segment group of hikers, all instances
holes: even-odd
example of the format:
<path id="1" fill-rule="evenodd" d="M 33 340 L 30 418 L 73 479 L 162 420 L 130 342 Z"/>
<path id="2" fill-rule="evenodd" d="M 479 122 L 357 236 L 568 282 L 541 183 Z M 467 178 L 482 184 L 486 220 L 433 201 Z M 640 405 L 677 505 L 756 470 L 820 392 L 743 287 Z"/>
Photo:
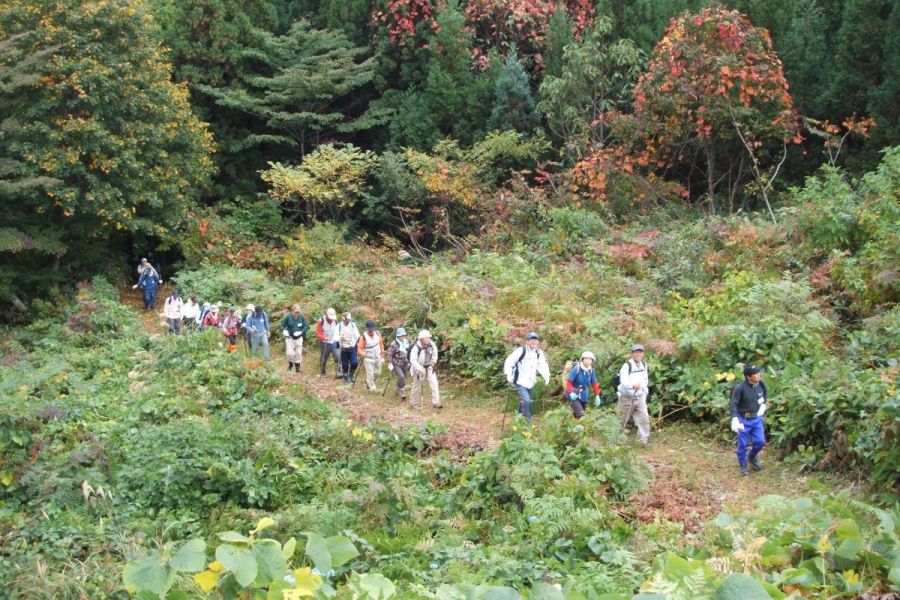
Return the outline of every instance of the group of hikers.
<path id="1" fill-rule="evenodd" d="M 407 380 L 412 379 L 409 401 L 414 408 L 420 406 L 425 384 L 429 386 L 432 407 L 442 409 L 437 373 L 438 349 L 429 330 L 420 330 L 413 343 L 404 327 L 398 327 L 390 344 L 385 349 L 385 342 L 374 321 L 367 320 L 361 333 L 349 311 L 339 319 L 334 308 L 327 308 L 315 324 L 315 335 L 319 345 L 319 376 L 326 377 L 329 358 L 333 361 L 335 377 L 346 384 L 355 383 L 360 360 L 364 368 L 366 389 L 373 392 L 385 362 L 396 377 L 396 392 L 400 399 L 407 399 Z M 163 309 L 170 332 L 177 334 L 184 328 L 190 330 L 220 329 L 228 342 L 228 352 L 236 351 L 238 334 L 243 333 L 248 350 L 255 356 L 261 348 L 264 359 L 270 360 L 269 338 L 271 334 L 268 314 L 260 307 L 248 303 L 244 317 L 233 305 L 222 316 L 219 304 L 199 303 L 191 296 L 186 303 L 175 289 L 166 300 Z M 744 367 L 744 380 L 730 391 L 729 413 L 732 431 L 737 435 L 737 455 L 741 476 L 749 475 L 749 469 L 762 470 L 758 455 L 766 444 L 763 421 L 768 395 L 759 367 L 751 364 Z M 644 345 L 636 344 L 631 347 L 630 358 L 624 362 L 610 382 L 615 391 L 622 429 L 635 425 L 638 443 L 647 444 L 650 438 L 650 420 L 647 403 L 650 392 L 649 373 L 644 357 Z M 503 368 L 506 379 L 514 388 L 519 398 L 517 411 L 530 424 L 532 420 L 533 393 L 539 377 L 549 386 L 551 378 L 551 369 L 537 332 L 529 332 L 524 343 L 507 356 Z M 601 407 L 600 383 L 595 369 L 596 356 L 586 350 L 574 364 L 568 363 L 563 371 L 564 393 L 575 419 L 580 419 L 588 408 L 592 392 L 594 408 Z M 310 327 L 296 303 L 280 322 L 289 371 L 300 372 L 304 342 Z M 143 258 L 138 269 L 139 279 L 134 288 L 142 289 L 145 310 L 155 309 L 157 290 L 162 281 L 158 272 Z"/>

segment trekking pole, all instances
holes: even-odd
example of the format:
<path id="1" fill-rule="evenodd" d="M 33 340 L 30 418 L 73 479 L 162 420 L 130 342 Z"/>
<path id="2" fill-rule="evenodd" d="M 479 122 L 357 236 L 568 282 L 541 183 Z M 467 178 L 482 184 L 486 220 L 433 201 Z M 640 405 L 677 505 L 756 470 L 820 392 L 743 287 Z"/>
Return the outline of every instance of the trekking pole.
<path id="1" fill-rule="evenodd" d="M 508 398 L 504 397 L 503 413 L 502 415 L 501 428 L 500 437 L 502 437 L 505 430 L 505 422 L 507 413 L 509 408 Z"/>
<path id="2" fill-rule="evenodd" d="M 389 374 L 387 378 L 386 377 L 386 381 L 382 394 L 382 398 L 384 398 L 386 393 L 386 391 L 390 383 L 391 379 L 391 374 L 393 374 L 389 372 Z"/>

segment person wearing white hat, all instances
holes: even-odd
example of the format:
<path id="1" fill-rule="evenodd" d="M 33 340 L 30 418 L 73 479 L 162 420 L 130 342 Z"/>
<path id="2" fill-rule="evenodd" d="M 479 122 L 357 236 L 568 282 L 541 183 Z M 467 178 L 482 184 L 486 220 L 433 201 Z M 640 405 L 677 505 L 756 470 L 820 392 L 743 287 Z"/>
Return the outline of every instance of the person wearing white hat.
<path id="1" fill-rule="evenodd" d="M 649 391 L 648 369 L 644 359 L 644 347 L 638 343 L 632 346 L 631 358 L 622 365 L 619 371 L 617 391 L 618 401 L 618 410 L 622 420 L 622 426 L 624 430 L 632 419 L 637 429 L 637 439 L 639 443 L 645 444 L 649 442 L 650 430 L 650 423 L 647 405 L 647 399 Z"/>
<path id="2" fill-rule="evenodd" d="M 247 334 L 250 343 L 251 355 L 257 355 L 260 344 L 263 349 L 263 356 L 265 360 L 270 360 L 270 351 L 268 338 L 270 334 L 270 325 L 268 317 L 265 312 L 261 307 L 256 307 L 251 304 L 246 305 L 247 314 L 243 322 L 243 327 Z"/>
<path id="3" fill-rule="evenodd" d="M 431 338 L 431 333 L 427 330 L 421 330 L 417 336 L 417 342 L 410 348 L 410 364 L 413 377 L 413 383 L 410 395 L 410 403 L 414 408 L 421 404 L 424 383 L 427 379 L 431 393 L 431 403 L 434 408 L 442 408 L 435 368 L 438 360 L 438 348 Z"/>
<path id="4" fill-rule="evenodd" d="M 596 359 L 592 352 L 584 351 L 581 356 L 579 363 L 572 367 L 566 379 L 566 396 L 573 411 L 573 416 L 579 420 L 583 415 L 588 403 L 589 389 L 593 390 L 595 407 L 600 405 L 599 385 L 594 367 Z"/>
<path id="5" fill-rule="evenodd" d="M 338 323 L 335 309 L 329 307 L 321 318 L 316 321 L 316 337 L 319 342 L 320 348 L 320 377 L 326 376 L 326 368 L 329 356 L 332 358 L 335 366 L 335 377 L 339 379 L 342 375 L 340 363 L 339 343 L 335 340 Z"/>
<path id="6" fill-rule="evenodd" d="M 337 326 L 335 335 L 340 348 L 340 352 L 341 368 L 343 372 L 343 378 L 345 383 L 350 383 L 354 380 L 359 363 L 359 359 L 357 345 L 360 337 L 360 333 L 357 326 L 353 320 L 350 311 L 343 314 L 343 319 Z"/>

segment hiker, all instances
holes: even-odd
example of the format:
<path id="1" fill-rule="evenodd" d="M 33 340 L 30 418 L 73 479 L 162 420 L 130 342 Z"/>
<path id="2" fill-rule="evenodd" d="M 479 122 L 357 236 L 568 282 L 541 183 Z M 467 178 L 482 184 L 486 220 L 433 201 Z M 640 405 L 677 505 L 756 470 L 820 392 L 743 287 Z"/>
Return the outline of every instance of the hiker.
<path id="1" fill-rule="evenodd" d="M 222 327 L 222 319 L 219 313 L 219 309 L 218 305 L 213 305 L 203 318 L 202 325 L 203 329 L 220 328 Z"/>
<path id="2" fill-rule="evenodd" d="M 399 327 L 395 333 L 396 338 L 389 347 L 387 352 L 388 360 L 388 367 L 389 371 L 395 372 L 397 377 L 397 382 L 396 391 L 401 400 L 405 400 L 406 396 L 405 386 L 409 371 L 410 365 L 408 353 L 410 348 L 410 342 L 405 328 Z"/>
<path id="3" fill-rule="evenodd" d="M 547 386 L 550 381 L 550 369 L 545 355 L 540 348 L 540 338 L 536 332 L 529 332 L 526 337 L 526 343 L 520 348 L 516 348 L 506 359 L 504 366 L 504 371 L 507 381 L 514 386 L 519 398 L 518 411 L 531 425 L 532 419 L 532 400 L 531 393 L 537 382 L 537 375 L 542 376 Z"/>
<path id="4" fill-rule="evenodd" d="M 183 302 L 177 289 L 175 289 L 166 300 L 164 304 L 164 315 L 167 321 L 170 333 L 179 334 L 182 316 Z"/>
<path id="5" fill-rule="evenodd" d="M 139 278 L 137 284 L 133 285 L 133 289 L 141 289 L 143 293 L 144 310 L 156 309 L 156 296 L 157 290 L 162 281 L 157 271 L 151 266 L 146 258 L 142 258 L 139 268 Z"/>
<path id="6" fill-rule="evenodd" d="M 211 309 L 211 304 L 208 302 L 204 302 L 200 309 L 199 319 L 198 317 L 199 328 L 198 328 L 201 332 L 205 330 L 205 324 L 206 316 L 210 313 Z"/>
<path id="7" fill-rule="evenodd" d="M 589 351 L 582 352 L 579 363 L 572 367 L 566 379 L 566 395 L 576 419 L 581 419 L 587 407 L 589 395 L 588 390 L 591 389 L 594 393 L 594 403 L 596 408 L 600 406 L 600 395 L 599 385 L 594 368 L 596 361 L 595 355 Z"/>
<path id="8" fill-rule="evenodd" d="M 237 312 L 235 307 L 228 307 L 228 313 L 222 322 L 222 330 L 229 344 L 227 349 L 228 353 L 236 351 L 236 345 L 238 333 L 241 327 L 241 320 L 240 316 Z"/>
<path id="9" fill-rule="evenodd" d="M 350 311 L 343 314 L 343 320 L 337 325 L 336 332 L 336 337 L 340 350 L 340 360 L 344 383 L 349 383 L 355 379 L 356 371 L 359 365 L 357 344 L 360 337 L 359 331 L 357 326 L 353 320 Z"/>
<path id="10" fill-rule="evenodd" d="M 301 313 L 301 308 L 299 304 L 294 304 L 291 313 L 285 315 L 280 324 L 285 341 L 285 347 L 288 363 L 288 373 L 293 367 L 298 374 L 300 371 L 302 358 L 303 342 L 309 328 L 306 320 Z"/>
<path id="11" fill-rule="evenodd" d="M 767 408 L 767 389 L 765 384 L 761 379 L 761 370 L 758 366 L 751 364 L 744 367 L 745 380 L 732 389 L 730 404 L 731 430 L 737 434 L 737 454 L 740 470 L 742 476 L 748 476 L 748 464 L 757 471 L 762 470 L 762 466 L 758 459 L 758 455 L 765 446 L 766 442 L 763 424 L 763 417 Z M 748 442 L 752 447 L 748 454 Z"/>
<path id="12" fill-rule="evenodd" d="M 371 320 L 367 320 L 365 324 L 366 331 L 361 335 L 357 344 L 357 351 L 363 358 L 363 364 L 365 369 L 366 375 L 365 379 L 367 391 L 373 391 L 377 389 L 375 379 L 380 376 L 384 359 L 384 343 L 381 334 L 377 331 L 375 322 Z"/>
<path id="13" fill-rule="evenodd" d="M 335 366 L 335 378 L 340 378 L 342 374 L 340 360 L 339 345 L 336 338 L 338 322 L 335 309 L 328 307 L 325 313 L 316 323 L 316 336 L 320 345 L 320 377 L 326 376 L 326 367 L 329 356 L 332 356 Z"/>
<path id="14" fill-rule="evenodd" d="M 246 306 L 247 314 L 243 322 L 243 328 L 250 342 L 250 354 L 257 355 L 259 347 L 262 344 L 263 352 L 263 356 L 265 360 L 270 360 L 270 352 L 268 338 L 270 334 L 270 328 L 268 316 L 261 307 L 255 307 L 252 303 Z"/>
<path id="15" fill-rule="evenodd" d="M 183 306 L 181 311 L 182 323 L 183 326 L 188 329 L 196 329 L 200 323 L 200 306 L 197 302 L 196 297 L 192 296 Z"/>
<path id="16" fill-rule="evenodd" d="M 427 330 L 421 330 L 417 336 L 417 342 L 410 347 L 409 358 L 413 382 L 410 397 L 410 402 L 413 407 L 418 407 L 422 399 L 423 387 L 427 379 L 431 392 L 431 398 L 432 408 L 442 409 L 436 373 L 436 364 L 438 360 L 438 348 L 431 338 L 431 333 Z"/>
<path id="17" fill-rule="evenodd" d="M 618 408 L 622 421 L 622 428 L 625 429 L 628 425 L 629 420 L 633 420 L 637 430 L 637 439 L 639 443 L 645 444 L 649 443 L 650 429 L 650 423 L 647 402 L 649 390 L 648 369 L 644 359 L 644 346 L 637 344 L 632 347 L 631 358 L 622 365 L 618 373 L 619 383 L 617 388 Z"/>

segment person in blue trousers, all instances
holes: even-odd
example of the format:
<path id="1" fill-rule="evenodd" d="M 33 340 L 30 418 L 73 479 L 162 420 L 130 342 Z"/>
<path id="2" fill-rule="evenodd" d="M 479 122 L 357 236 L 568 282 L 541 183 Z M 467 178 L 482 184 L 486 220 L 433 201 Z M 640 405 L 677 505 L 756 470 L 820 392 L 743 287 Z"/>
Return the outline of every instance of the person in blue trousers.
<path id="1" fill-rule="evenodd" d="M 270 325 L 268 317 L 264 310 L 260 307 L 255 307 L 251 303 L 246 306 L 247 314 L 243 323 L 243 327 L 249 339 L 252 355 L 257 355 L 260 345 L 262 346 L 264 360 L 270 360 L 270 351 L 268 339 L 270 335 Z"/>
<path id="2" fill-rule="evenodd" d="M 747 364 L 744 369 L 745 380 L 736 386 L 732 392 L 730 404 L 731 430 L 737 434 L 737 457 L 742 477 L 749 474 L 748 465 L 756 470 L 762 470 L 762 466 L 758 459 L 759 454 L 766 444 L 763 422 L 763 416 L 766 411 L 767 391 L 765 384 L 761 379 L 761 370 L 757 365 Z"/>
<path id="3" fill-rule="evenodd" d="M 504 372 L 508 382 L 514 386 L 519 397 L 518 412 L 526 419 L 529 425 L 532 421 L 532 392 L 537 382 L 538 374 L 544 379 L 545 385 L 549 385 L 550 379 L 550 371 L 546 356 L 540 347 L 540 338 L 536 332 L 529 332 L 526 337 L 526 343 L 522 346 L 515 349 L 507 358 L 504 364 Z"/>
<path id="4" fill-rule="evenodd" d="M 137 284 L 133 286 L 133 289 L 141 289 L 143 293 L 144 310 L 156 309 L 156 296 L 157 290 L 162 281 L 157 271 L 151 266 L 146 258 L 141 258 L 141 264 L 138 269 L 140 275 Z"/>

